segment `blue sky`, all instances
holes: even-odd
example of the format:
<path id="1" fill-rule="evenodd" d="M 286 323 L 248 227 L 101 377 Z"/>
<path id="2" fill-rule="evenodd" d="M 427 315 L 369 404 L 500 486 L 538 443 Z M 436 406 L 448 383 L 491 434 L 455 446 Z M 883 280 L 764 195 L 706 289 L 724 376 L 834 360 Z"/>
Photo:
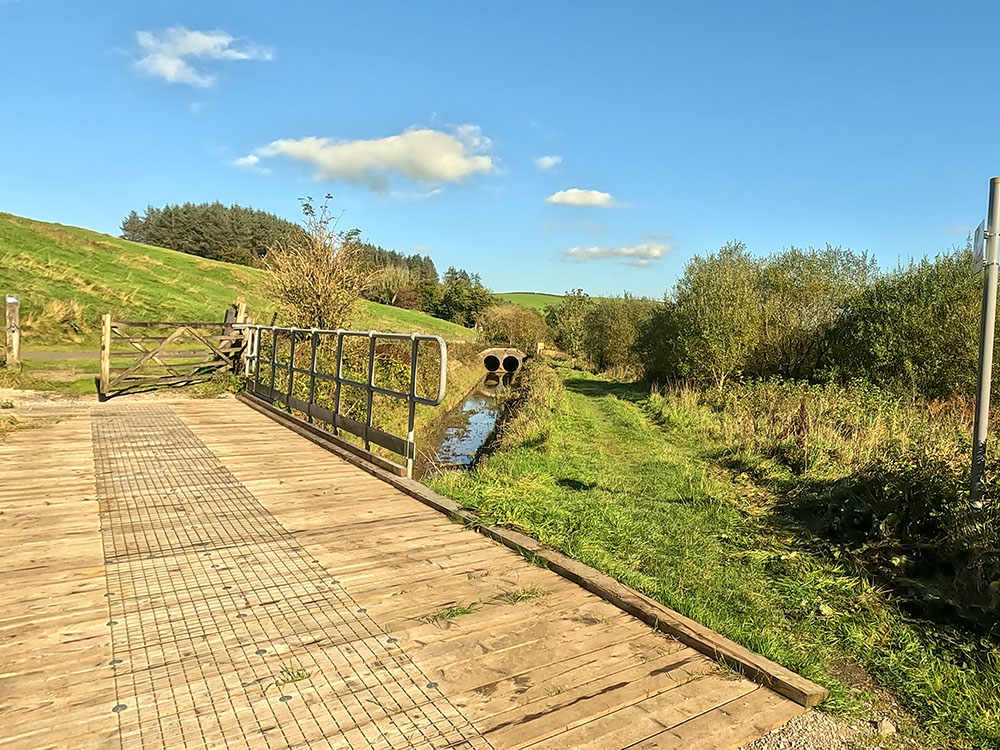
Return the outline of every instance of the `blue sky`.
<path id="1" fill-rule="evenodd" d="M 254 206 L 296 219 L 299 195 L 332 193 L 344 227 L 360 227 L 369 240 L 402 252 L 429 252 L 441 270 L 451 264 L 475 270 L 495 290 L 662 294 L 680 273 L 686 259 L 738 237 L 759 255 L 786 247 L 831 244 L 872 251 L 884 266 L 958 245 L 985 214 L 988 178 L 1000 170 L 1000 118 L 995 57 L 1000 4 L 904 1 L 856 2 L 453 2 L 427 3 L 68 2 L 0 0 L 0 210 L 114 233 L 128 209 L 173 202 L 217 200 Z"/>

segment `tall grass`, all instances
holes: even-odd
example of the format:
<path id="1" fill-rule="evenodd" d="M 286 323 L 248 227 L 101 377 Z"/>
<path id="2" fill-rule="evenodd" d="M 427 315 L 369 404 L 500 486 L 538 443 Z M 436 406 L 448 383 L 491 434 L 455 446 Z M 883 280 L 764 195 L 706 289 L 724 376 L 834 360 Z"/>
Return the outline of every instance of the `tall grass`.
<path id="1" fill-rule="evenodd" d="M 962 400 L 936 401 L 912 400 L 862 383 L 818 386 L 784 381 L 763 381 L 720 390 L 678 386 L 654 390 L 646 407 L 667 425 L 705 430 L 717 444 L 717 457 L 737 474 L 773 491 L 781 513 L 805 527 L 826 545 L 920 602 L 932 598 L 934 607 L 987 623 L 1000 611 L 1000 517 L 994 500 L 977 509 L 970 504 L 967 481 L 972 417 L 970 404 Z M 995 477 L 988 477 L 988 498 L 996 495 Z M 991 450 L 991 465 L 996 465 L 1000 452 Z"/>

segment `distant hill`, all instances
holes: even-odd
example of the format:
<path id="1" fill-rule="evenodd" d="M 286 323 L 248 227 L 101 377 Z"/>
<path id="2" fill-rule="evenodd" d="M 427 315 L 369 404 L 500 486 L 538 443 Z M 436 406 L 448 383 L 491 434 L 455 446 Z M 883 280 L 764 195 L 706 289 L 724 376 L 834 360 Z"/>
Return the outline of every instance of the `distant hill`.
<path id="1" fill-rule="evenodd" d="M 562 295 L 557 295 L 532 292 L 505 292 L 494 295 L 507 302 L 520 305 L 540 312 L 544 312 L 545 307 L 558 304 L 562 299 Z"/>
<path id="2" fill-rule="evenodd" d="M 24 348 L 97 348 L 101 313 L 110 312 L 119 319 L 146 320 L 219 320 L 238 295 L 246 298 L 250 313 L 260 321 L 269 321 L 273 308 L 261 290 L 262 271 L 142 244 L 75 227 L 40 222 L 0 212 L 0 293 L 12 293 L 20 296 Z M 475 331 L 416 312 L 363 301 L 356 324 L 359 328 L 434 333 L 449 339 L 474 340 Z"/>

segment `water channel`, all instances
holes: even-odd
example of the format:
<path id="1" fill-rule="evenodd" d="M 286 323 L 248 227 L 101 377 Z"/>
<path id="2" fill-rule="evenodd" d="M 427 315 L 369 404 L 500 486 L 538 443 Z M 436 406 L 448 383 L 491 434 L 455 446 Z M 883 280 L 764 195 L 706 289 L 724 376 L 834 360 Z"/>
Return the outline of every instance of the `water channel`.
<path id="1" fill-rule="evenodd" d="M 466 469 L 470 466 L 478 451 L 493 429 L 497 419 L 499 398 L 509 385 L 512 375 L 506 374 L 501 376 L 490 372 L 465 399 L 460 406 L 452 411 L 446 418 L 446 426 L 431 460 L 426 466 L 418 467 L 418 475 L 434 470 L 457 469 Z"/>

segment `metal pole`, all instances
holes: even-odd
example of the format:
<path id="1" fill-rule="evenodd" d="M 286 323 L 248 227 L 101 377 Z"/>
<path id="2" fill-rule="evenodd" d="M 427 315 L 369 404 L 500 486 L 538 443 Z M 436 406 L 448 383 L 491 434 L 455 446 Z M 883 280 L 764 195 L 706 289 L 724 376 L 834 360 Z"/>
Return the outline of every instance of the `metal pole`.
<path id="1" fill-rule="evenodd" d="M 277 328 L 272 328 L 272 344 L 270 360 L 270 383 L 268 393 L 268 400 L 273 403 L 274 397 L 277 346 L 278 336 Z"/>
<path id="2" fill-rule="evenodd" d="M 407 478 L 412 479 L 415 449 L 415 428 L 416 382 L 418 367 L 419 343 L 414 332 L 411 336 L 411 363 L 408 404 L 408 415 L 407 452 L 405 464 Z"/>
<path id="3" fill-rule="evenodd" d="M 311 334 L 310 374 L 307 419 L 309 423 L 313 423 L 313 408 L 316 398 L 317 352 L 318 354 L 319 335 L 314 329 Z"/>
<path id="4" fill-rule="evenodd" d="M 290 331 L 290 350 L 288 372 L 288 378 L 286 400 L 286 409 L 288 413 L 292 413 L 291 399 L 293 391 L 293 383 L 295 367 L 295 353 L 296 331 Z"/>
<path id="5" fill-rule="evenodd" d="M 334 407 L 334 418 L 333 431 L 335 435 L 339 435 L 339 426 L 341 394 L 343 371 L 343 352 L 344 334 L 342 330 L 338 328 L 337 334 L 336 369 Z"/>
<path id="6" fill-rule="evenodd" d="M 972 453 L 971 480 L 971 499 L 975 508 L 981 506 L 984 489 L 984 478 L 989 420 L 998 276 L 998 258 L 1000 247 L 1000 177 L 993 177 L 990 181 L 989 203 L 987 220 L 980 344 L 979 369 Z"/>
<path id="7" fill-rule="evenodd" d="M 375 331 L 369 331 L 369 338 L 368 380 L 367 397 L 366 420 L 364 433 L 365 447 L 366 450 L 371 450 L 371 442 L 369 438 L 369 431 L 373 424 L 373 410 L 375 366 L 375 356 L 376 340 Z"/>

